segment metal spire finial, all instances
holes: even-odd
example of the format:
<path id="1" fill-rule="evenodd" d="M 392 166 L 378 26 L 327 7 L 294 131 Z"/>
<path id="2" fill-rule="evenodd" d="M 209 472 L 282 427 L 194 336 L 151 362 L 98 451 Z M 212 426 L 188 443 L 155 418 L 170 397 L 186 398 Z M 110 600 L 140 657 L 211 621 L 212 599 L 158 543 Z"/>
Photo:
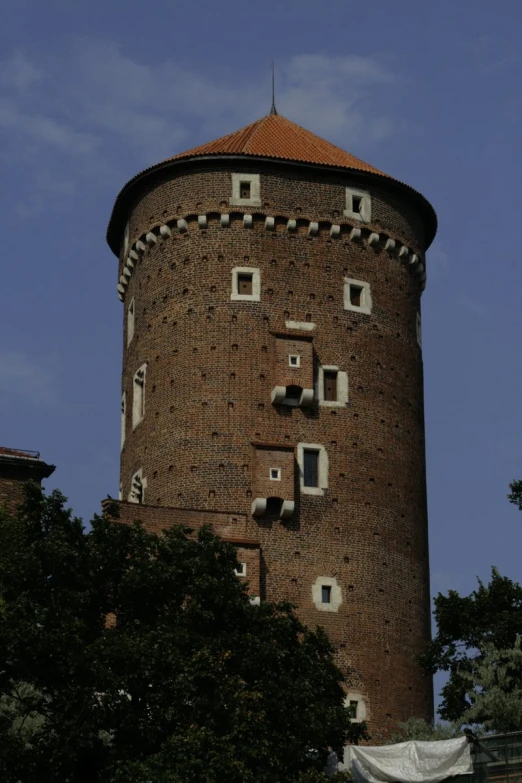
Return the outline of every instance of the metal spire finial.
<path id="1" fill-rule="evenodd" d="M 270 112 L 270 115 L 276 115 L 278 114 L 275 103 L 275 68 L 274 61 L 272 61 L 272 104 Z"/>

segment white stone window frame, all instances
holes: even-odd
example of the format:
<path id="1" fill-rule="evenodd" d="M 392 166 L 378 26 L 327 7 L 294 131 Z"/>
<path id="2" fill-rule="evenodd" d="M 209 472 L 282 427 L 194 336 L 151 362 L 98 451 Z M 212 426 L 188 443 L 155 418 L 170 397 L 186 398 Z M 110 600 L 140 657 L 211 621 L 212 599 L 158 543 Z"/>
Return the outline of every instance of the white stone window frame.
<path id="1" fill-rule="evenodd" d="M 229 203 L 233 206 L 261 206 L 260 185 L 260 174 L 232 173 L 232 196 Z M 241 198 L 240 193 L 241 183 L 250 183 L 250 198 Z"/>
<path id="2" fill-rule="evenodd" d="M 145 413 L 145 401 L 146 379 L 147 364 L 145 362 L 135 373 L 133 377 L 133 389 L 132 412 L 132 419 L 133 429 L 135 429 L 143 420 Z"/>
<path id="3" fill-rule="evenodd" d="M 139 470 L 134 473 L 131 479 L 131 487 L 128 496 L 128 502 L 138 504 L 140 504 L 138 492 L 141 489 L 141 504 L 145 504 L 145 493 L 147 485 L 147 479 L 143 477 L 143 471 L 141 467 Z"/>
<path id="4" fill-rule="evenodd" d="M 297 369 L 301 367 L 301 356 L 298 354 L 289 354 L 288 359 L 288 363 L 289 367 L 293 369 Z M 292 359 L 296 359 L 295 363 L 292 363 Z"/>
<path id="5" fill-rule="evenodd" d="M 417 342 L 422 351 L 422 323 L 421 316 L 420 312 L 416 312 L 416 336 Z"/>
<path id="6" fill-rule="evenodd" d="M 124 230 L 123 245 L 123 256 L 125 261 L 125 257 L 126 258 L 129 247 L 130 231 L 130 227 L 129 222 L 127 222 Z"/>
<path id="7" fill-rule="evenodd" d="M 135 329 L 135 301 L 134 296 L 130 302 L 127 309 L 127 347 L 129 346 L 133 338 Z"/>
<path id="8" fill-rule="evenodd" d="M 329 463 L 327 451 L 322 444 L 308 443 L 298 443 L 297 448 L 297 460 L 299 472 L 300 492 L 304 494 L 319 496 L 324 495 L 324 490 L 328 488 L 328 475 Z M 304 452 L 308 450 L 318 452 L 318 486 L 314 487 L 304 486 Z"/>
<path id="9" fill-rule="evenodd" d="M 289 320 L 285 320 L 285 328 L 292 330 L 298 330 L 311 331 L 316 328 L 316 324 L 312 322 L 302 322 Z"/>
<path id="10" fill-rule="evenodd" d="M 121 400 L 121 442 L 120 447 L 122 450 L 125 443 L 126 433 L 126 391 L 123 390 Z"/>
<path id="11" fill-rule="evenodd" d="M 349 278 L 344 278 L 344 287 L 343 298 L 344 310 L 370 315 L 372 310 L 372 301 L 370 285 L 368 282 L 358 280 Z M 361 298 L 362 304 L 359 306 L 353 305 L 350 300 L 350 286 L 355 286 L 361 288 Z"/>
<path id="12" fill-rule="evenodd" d="M 239 567 L 234 570 L 235 575 L 239 577 L 246 577 L 247 573 L 247 564 L 244 562 L 240 562 Z"/>
<path id="13" fill-rule="evenodd" d="M 359 189 L 350 187 L 346 187 L 346 207 L 343 213 L 345 217 L 362 222 L 367 223 L 371 223 L 371 195 L 369 191 Z M 360 206 L 360 210 L 354 210 L 354 197 L 361 199 Z"/>
<path id="14" fill-rule="evenodd" d="M 327 576 L 318 576 L 312 587 L 312 600 L 315 606 L 319 611 L 330 612 L 338 612 L 342 602 L 342 591 L 340 586 L 335 577 Z M 330 587 L 330 603 L 322 603 L 322 587 Z"/>
<path id="15" fill-rule="evenodd" d="M 272 481 L 281 481 L 281 468 L 276 468 L 272 467 L 270 468 L 269 469 L 269 479 Z M 277 475 L 275 476 L 271 475 L 274 471 Z"/>
<path id="16" fill-rule="evenodd" d="M 352 723 L 360 723 L 366 720 L 367 716 L 367 710 L 365 700 L 362 694 L 358 692 L 351 691 L 346 694 L 344 701 L 344 705 L 347 710 L 350 706 L 350 702 L 357 701 L 357 707 L 356 716 L 350 719 Z"/>
<path id="17" fill-rule="evenodd" d="M 260 301 L 261 295 L 261 282 L 260 269 L 252 267 L 234 267 L 232 270 L 232 284 L 231 301 Z M 238 287 L 238 277 L 243 274 L 252 274 L 252 294 L 240 294 Z"/>
<path id="18" fill-rule="evenodd" d="M 343 407 L 347 405 L 349 397 L 349 391 L 348 376 L 347 372 L 339 370 L 338 366 L 326 365 L 319 365 L 315 394 L 320 406 L 325 407 Z M 324 400 L 324 372 L 337 372 L 337 401 Z"/>

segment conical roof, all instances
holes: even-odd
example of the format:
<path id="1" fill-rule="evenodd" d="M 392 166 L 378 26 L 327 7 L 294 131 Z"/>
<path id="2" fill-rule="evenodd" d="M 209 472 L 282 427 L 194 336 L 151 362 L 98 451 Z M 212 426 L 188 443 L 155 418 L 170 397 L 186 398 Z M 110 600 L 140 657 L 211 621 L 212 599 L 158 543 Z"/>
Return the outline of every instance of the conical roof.
<path id="1" fill-rule="evenodd" d="M 179 154 L 168 160 L 173 160 L 211 155 L 240 155 L 271 158 L 321 165 L 339 167 L 376 174 L 382 176 L 389 176 L 374 167 L 291 121 L 279 114 L 270 114 L 232 133 Z"/>
<path id="2" fill-rule="evenodd" d="M 127 217 L 127 211 L 135 195 L 135 189 L 140 187 L 143 182 L 172 166 L 189 164 L 190 160 L 208 158 L 246 157 L 323 167 L 350 170 L 371 177 L 384 178 L 392 187 L 396 187 L 412 196 L 420 206 L 427 222 L 426 246 L 431 243 L 436 232 L 437 220 L 432 206 L 419 192 L 291 121 L 279 114 L 272 113 L 234 132 L 171 157 L 144 170 L 131 179 L 120 192 L 114 205 L 107 232 L 107 240 L 114 253 L 118 256 L 122 233 Z"/>

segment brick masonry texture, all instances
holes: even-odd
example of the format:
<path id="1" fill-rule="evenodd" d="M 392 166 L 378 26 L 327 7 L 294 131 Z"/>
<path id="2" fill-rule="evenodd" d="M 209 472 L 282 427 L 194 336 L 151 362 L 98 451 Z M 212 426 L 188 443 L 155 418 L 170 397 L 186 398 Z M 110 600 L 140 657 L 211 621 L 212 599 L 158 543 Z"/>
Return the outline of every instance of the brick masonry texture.
<path id="1" fill-rule="evenodd" d="M 314 371 L 313 352 L 313 337 L 305 332 L 299 338 L 288 336 L 275 335 L 275 346 L 271 346 L 274 366 L 274 374 L 272 380 L 272 386 L 279 385 L 289 386 L 296 385 L 302 388 L 313 388 L 314 382 L 313 375 Z M 292 368 L 289 364 L 289 355 L 299 356 L 299 367 Z"/>
<path id="2" fill-rule="evenodd" d="M 5 506 L 11 514 L 15 512 L 18 505 L 22 503 L 24 499 L 24 484 L 29 478 L 24 471 L 18 471 L 8 476 L 0 475 L 0 506 Z"/>
<path id="3" fill-rule="evenodd" d="M 281 500 L 294 500 L 295 480 L 295 455 L 293 449 L 283 447 L 278 449 L 258 446 L 255 450 L 254 474 L 254 497 L 267 498 L 277 498 Z M 280 470 L 280 480 L 270 480 L 270 470 L 275 468 Z"/>
<path id="4" fill-rule="evenodd" d="M 31 480 L 37 483 L 41 483 L 42 479 L 51 475 L 55 468 L 39 459 L 29 457 L 22 452 L 0 447 L 0 507 L 4 506 L 11 513 L 16 512 L 17 508 L 25 499 L 25 484 Z"/>
<path id="5" fill-rule="evenodd" d="M 247 577 L 264 600 L 294 600 L 302 619 L 312 627 L 322 625 L 328 633 L 351 689 L 364 694 L 371 731 L 385 733 L 410 716 L 432 718 L 432 680 L 422 676 L 415 658 L 429 639 L 430 629 L 422 358 L 416 335 L 416 318 L 420 308 L 420 284 L 407 266 L 377 246 L 330 238 L 326 230 L 309 237 L 305 221 L 351 223 L 343 217 L 346 187 L 363 187 L 372 191 L 372 230 L 386 232 L 423 257 L 427 232 L 417 205 L 383 182 L 333 172 L 239 160 L 195 162 L 142 186 L 129 212 L 131 243 L 153 226 L 184 217 L 189 228 L 147 248 L 134 269 L 124 299 L 124 313 L 133 297 L 135 302 L 135 335 L 127 348 L 125 322 L 122 389 L 126 392 L 126 437 L 121 456 L 122 495 L 127 499 L 132 475 L 141 468 L 147 481 L 144 507 L 122 503 L 122 520 L 140 517 L 151 531 L 179 522 L 196 527 L 209 518 L 220 535 L 258 543 L 246 548 Z M 333 365 L 348 373 L 349 401 L 345 407 L 306 407 L 272 406 L 270 394 L 279 376 L 275 332 L 284 332 L 286 320 L 315 323 L 315 330 L 306 333 L 315 379 L 319 365 Z M 268 467 L 252 446 L 253 441 L 295 447 L 300 442 L 324 445 L 329 459 L 328 487 L 321 496 L 300 494 L 297 464 L 293 470 L 295 513 L 282 522 L 273 514 L 252 518 L 251 504 L 264 480 L 257 471 Z M 232 171 L 261 175 L 261 208 L 230 207 Z M 261 270 L 261 301 L 231 301 L 231 269 L 246 266 Z M 322 612 L 313 605 L 311 587 L 319 576 L 335 577 L 343 592 L 339 612 Z M 343 309 L 344 277 L 369 282 L 373 304 L 370 316 Z M 146 362 L 145 417 L 132 431 L 132 375 Z M 276 231 L 266 231 L 261 213 L 276 217 Z M 197 214 L 208 214 L 207 229 L 197 228 Z M 286 231 L 288 218 L 299 220 L 296 233 Z M 219 214 L 230 213 L 230 226 L 220 227 Z M 252 228 L 243 227 L 243 213 L 254 215 Z"/>

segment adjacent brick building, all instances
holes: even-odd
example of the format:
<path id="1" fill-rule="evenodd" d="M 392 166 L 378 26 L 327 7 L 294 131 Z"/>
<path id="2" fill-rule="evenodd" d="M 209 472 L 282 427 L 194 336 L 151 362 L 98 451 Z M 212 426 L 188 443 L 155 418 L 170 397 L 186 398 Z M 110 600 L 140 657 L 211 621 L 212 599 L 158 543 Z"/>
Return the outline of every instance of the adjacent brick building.
<path id="1" fill-rule="evenodd" d="M 48 464 L 41 460 L 39 452 L 0 447 L 0 507 L 5 506 L 12 514 L 24 500 L 24 485 L 29 481 L 40 483 L 45 478 L 49 477 L 55 471 L 55 466 Z"/>
<path id="2" fill-rule="evenodd" d="M 109 225 L 108 243 L 119 260 L 118 291 L 124 307 L 122 398 L 121 519 L 140 518 L 151 531 L 182 523 L 195 528 L 209 521 L 220 536 L 237 544 L 242 574 L 259 600 L 292 599 L 307 625 L 324 625 L 336 649 L 339 664 L 348 677 L 347 700 L 357 721 L 366 717 L 372 730 L 384 731 L 410 716 L 432 717 L 432 682 L 422 676 L 415 659 L 430 636 L 429 587 L 420 301 L 426 278 L 425 253 L 437 230 L 434 210 L 419 193 L 274 113 L 241 130 L 152 167 L 131 179 L 118 196 Z"/>

